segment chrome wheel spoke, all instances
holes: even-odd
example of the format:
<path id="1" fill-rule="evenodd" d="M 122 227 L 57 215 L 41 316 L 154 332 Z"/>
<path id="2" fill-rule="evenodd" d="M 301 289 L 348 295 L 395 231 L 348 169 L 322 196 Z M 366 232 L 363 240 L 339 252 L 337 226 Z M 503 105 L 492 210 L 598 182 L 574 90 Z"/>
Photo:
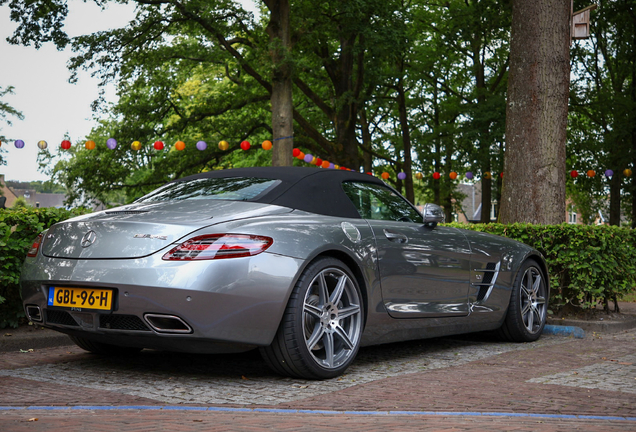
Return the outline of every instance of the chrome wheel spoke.
<path id="1" fill-rule="evenodd" d="M 313 350 L 323 337 L 325 333 L 325 329 L 321 326 L 320 325 L 316 325 L 313 332 L 311 336 L 307 341 L 306 344 L 309 350 Z"/>
<path id="2" fill-rule="evenodd" d="M 525 296 L 527 298 L 531 296 L 531 291 L 527 291 L 529 290 L 522 284 L 521 289 L 523 296 Z"/>
<path id="3" fill-rule="evenodd" d="M 525 317 L 530 311 L 532 307 L 531 303 L 530 302 L 526 302 L 523 306 L 521 312 L 522 316 Z"/>
<path id="4" fill-rule="evenodd" d="M 343 274 L 343 276 L 339 278 L 338 282 L 335 289 L 334 290 L 329 299 L 330 302 L 334 304 L 338 304 L 340 301 L 344 291 L 346 285 L 348 281 L 348 277 L 347 279 Z"/>
<path id="5" fill-rule="evenodd" d="M 354 344 L 349 337 L 349 336 L 345 330 L 339 325 L 334 328 L 335 332 L 334 334 L 338 336 L 344 343 L 346 345 L 346 349 L 350 350 L 354 348 Z"/>
<path id="6" fill-rule="evenodd" d="M 340 309 L 339 310 L 339 315 L 338 315 L 341 320 L 345 318 L 359 314 L 361 310 L 359 305 L 351 305 L 351 306 Z"/>
<path id="7" fill-rule="evenodd" d="M 323 271 L 318 276 L 318 289 L 319 303 L 322 305 L 326 304 L 329 300 L 329 295 L 327 283 L 325 279 L 325 275 Z"/>
<path id="8" fill-rule="evenodd" d="M 533 313 L 531 305 L 530 305 L 528 313 L 525 315 L 523 316 L 527 318 L 526 327 L 529 331 L 532 331 L 533 330 L 534 322 L 534 313 Z"/>
<path id="9" fill-rule="evenodd" d="M 324 361 L 328 367 L 333 368 L 335 363 L 334 343 L 333 334 L 329 332 L 325 332 L 324 335 L 323 341 L 325 348 L 325 357 Z"/>
<path id="10" fill-rule="evenodd" d="M 304 307 L 304 311 L 313 317 L 319 320 L 322 314 L 322 308 L 319 307 L 305 302 Z"/>

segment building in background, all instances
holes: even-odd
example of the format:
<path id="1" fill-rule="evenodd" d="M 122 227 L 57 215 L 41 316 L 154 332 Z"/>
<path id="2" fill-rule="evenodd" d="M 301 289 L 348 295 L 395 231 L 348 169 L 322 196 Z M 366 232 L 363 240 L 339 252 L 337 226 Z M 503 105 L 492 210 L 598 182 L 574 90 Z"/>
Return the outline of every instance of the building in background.
<path id="1" fill-rule="evenodd" d="M 31 207 L 63 207 L 67 195 L 60 193 L 39 193 L 32 189 L 18 189 L 11 188 L 6 185 L 4 175 L 0 173 L 0 195 L 5 198 L 4 208 L 8 208 L 12 207 L 15 202 L 19 197 L 23 197 Z M 0 208 L 4 207 L 1 204 Z M 1 197 L 0 201 L 3 201 Z"/>

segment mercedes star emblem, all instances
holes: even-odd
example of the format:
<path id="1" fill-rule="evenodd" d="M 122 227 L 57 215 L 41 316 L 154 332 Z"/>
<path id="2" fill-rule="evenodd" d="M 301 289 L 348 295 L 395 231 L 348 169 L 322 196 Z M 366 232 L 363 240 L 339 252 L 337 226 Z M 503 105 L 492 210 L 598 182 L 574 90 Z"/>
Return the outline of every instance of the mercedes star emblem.
<path id="1" fill-rule="evenodd" d="M 81 241 L 81 246 L 84 248 L 88 247 L 94 243 L 96 239 L 97 236 L 94 230 L 89 230 L 83 237 Z"/>

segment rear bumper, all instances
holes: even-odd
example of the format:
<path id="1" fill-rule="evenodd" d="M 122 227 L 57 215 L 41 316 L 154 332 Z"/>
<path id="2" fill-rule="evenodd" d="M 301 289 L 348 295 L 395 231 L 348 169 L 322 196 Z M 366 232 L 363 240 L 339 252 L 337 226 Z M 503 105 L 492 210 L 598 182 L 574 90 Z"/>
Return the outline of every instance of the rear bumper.
<path id="1" fill-rule="evenodd" d="M 27 259 L 23 267 L 21 283 L 23 301 L 28 315 L 40 310 L 39 323 L 52 329 L 112 344 L 193 352 L 230 352 L 242 347 L 269 345 L 276 332 L 303 260 L 264 252 L 253 257 L 213 261 L 169 262 L 161 260 L 160 255 L 130 260 L 74 260 L 39 257 Z M 47 295 L 49 286 L 60 286 L 113 289 L 115 302 L 114 311 L 98 311 L 82 308 L 62 308 L 47 306 Z M 152 316 L 176 318 L 185 325 L 174 324 L 176 331 L 159 328 Z"/>

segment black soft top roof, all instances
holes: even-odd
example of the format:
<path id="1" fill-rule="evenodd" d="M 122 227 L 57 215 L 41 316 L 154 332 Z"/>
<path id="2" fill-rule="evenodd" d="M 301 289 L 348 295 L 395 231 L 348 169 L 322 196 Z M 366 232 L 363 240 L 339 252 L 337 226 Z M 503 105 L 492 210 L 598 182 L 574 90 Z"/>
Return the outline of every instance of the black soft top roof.
<path id="1" fill-rule="evenodd" d="M 325 215 L 347 218 L 360 218 L 359 213 L 349 198 L 345 194 L 341 184 L 346 181 L 352 181 L 372 183 L 384 185 L 384 182 L 373 176 L 352 171 L 303 167 L 253 167 L 222 170 L 216 170 L 193 175 L 176 180 L 177 182 L 203 178 L 224 178 L 243 177 L 276 179 L 281 180 L 280 184 L 252 201 L 263 203 L 278 205 Z"/>

